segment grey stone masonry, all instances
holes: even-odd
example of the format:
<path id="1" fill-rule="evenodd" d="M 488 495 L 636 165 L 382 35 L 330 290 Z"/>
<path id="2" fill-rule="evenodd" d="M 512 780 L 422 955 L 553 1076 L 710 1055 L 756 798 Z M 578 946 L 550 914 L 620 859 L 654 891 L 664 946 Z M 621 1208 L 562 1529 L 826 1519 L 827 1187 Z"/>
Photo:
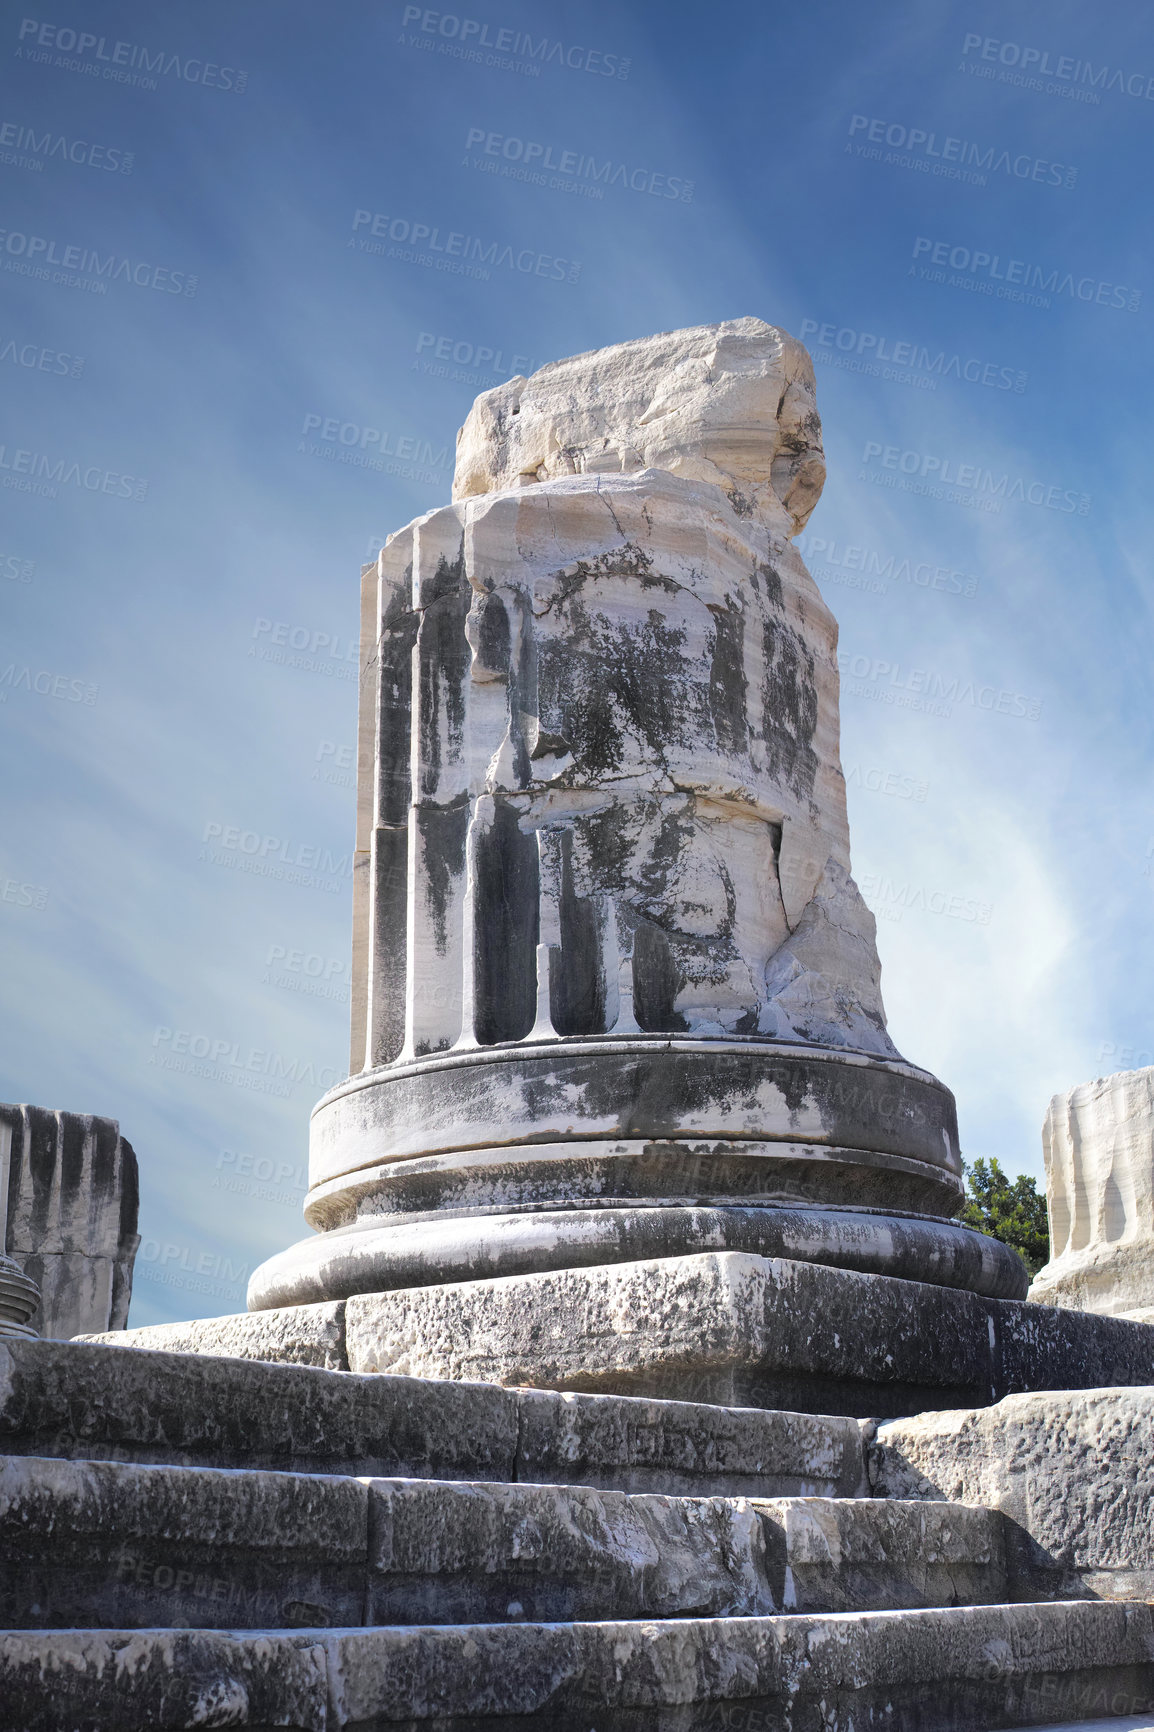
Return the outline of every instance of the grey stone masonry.
<path id="1" fill-rule="evenodd" d="M 927 1414 L 882 1425 L 870 1453 L 871 1482 L 876 1493 L 895 1498 L 953 1499 L 998 1509 L 1007 1517 L 1008 1558 L 1015 1598 L 1079 1597 L 1154 1599 L 1154 1387 L 1013 1396 L 988 1409 Z"/>
<path id="2" fill-rule="evenodd" d="M 0 1454 L 302 1472 L 580 1485 L 627 1491 L 701 1495 L 860 1498 L 866 1490 L 863 1428 L 855 1419 L 604 1396 L 572 1394 L 393 1376 L 357 1375 L 301 1366 L 74 1343 L 16 1342 L 0 1344 Z"/>
<path id="3" fill-rule="evenodd" d="M 864 1500 L 691 1498 L 575 1487 L 342 1477 L 11 1457 L 0 1459 L 0 1627 L 265 1627 L 591 1620 L 620 1617 L 736 1616 L 993 1603 L 1007 1598 L 1001 1520 L 994 1512 L 938 1503 Z"/>
<path id="4" fill-rule="evenodd" d="M 1016 1391 L 1154 1383 L 1154 1331 L 1143 1323 L 1015 1301 L 998 1300 L 923 1283 L 731 1252 L 582 1268 L 357 1296 L 336 1304 L 293 1307 L 185 1324 L 155 1326 L 102 1337 L 106 1343 L 132 1348 L 234 1355 L 412 1376 L 873 1418 L 989 1403 Z"/>
<path id="5" fill-rule="evenodd" d="M 11 1732 L 59 1732 L 63 1724 L 97 1732 L 180 1732 L 212 1724 L 309 1732 L 577 1732 L 678 1732 L 692 1728 L 772 1732 L 859 1732 L 864 1725 L 910 1732 L 983 1732 L 1117 1712 L 1136 1714 L 1154 1707 L 1154 1627 L 1149 1606 L 1082 1602 L 757 1618 L 363 1629 L 312 1628 L 246 1633 L 200 1630 L 10 1632 L 0 1637 L 0 1692 Z"/>
<path id="6" fill-rule="evenodd" d="M 136 1156 L 114 1120 L 26 1105 L 0 1105 L 0 1178 L 6 1172 L 7 1225 L 3 1247 L 40 1290 L 41 1304 L 29 1322 L 43 1336 L 64 1339 L 86 1332 L 124 1328 L 128 1315 L 135 1253 L 137 1248 L 138 1180 Z"/>

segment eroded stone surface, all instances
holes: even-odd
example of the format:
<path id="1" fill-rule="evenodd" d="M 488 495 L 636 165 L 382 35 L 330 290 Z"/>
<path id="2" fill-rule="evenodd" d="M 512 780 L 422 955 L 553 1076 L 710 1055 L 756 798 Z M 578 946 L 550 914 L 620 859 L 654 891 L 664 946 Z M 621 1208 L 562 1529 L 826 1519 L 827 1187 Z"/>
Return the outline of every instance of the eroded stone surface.
<path id="1" fill-rule="evenodd" d="M 254 1633 L 54 1631 L 0 1636 L 0 1686 L 12 1720 L 28 1732 L 59 1732 L 58 1702 L 93 1732 L 179 1732 L 212 1723 L 259 1727 L 285 1725 L 312 1732 L 433 1724 L 439 1732 L 490 1732 L 498 1723 L 561 1732 L 624 1732 L 688 1721 L 764 1728 L 766 1732 L 856 1732 L 863 1724 L 900 1725 L 907 1732 L 941 1732 L 945 1713 L 953 1732 L 973 1732 L 1109 1713 L 1113 1703 L 1134 1715 L 1154 1707 L 1154 1634 L 1149 1607 L 1083 1603 L 767 1618 Z"/>
<path id="2" fill-rule="evenodd" d="M 791 534 L 803 528 L 824 484 L 825 470 L 812 364 L 806 349 L 786 332 L 751 317 L 646 338 L 551 363 L 527 379 L 520 376 L 477 399 L 458 437 L 454 499 L 581 474 L 618 474 L 653 468 L 721 487 L 746 510 L 754 507 L 771 519 L 786 514 Z"/>
<path id="3" fill-rule="evenodd" d="M 0 1545 L 7 1564 L 0 1587 L 0 1627 L 269 1627 L 308 1623 L 339 1625 L 594 1620 L 610 1617 L 745 1616 L 781 1611 L 854 1610 L 1000 1601 L 1006 1597 L 1000 1515 L 942 1504 L 816 1499 L 757 1500 L 634 1494 L 575 1486 L 306 1475 L 0 1456 Z"/>
<path id="4" fill-rule="evenodd" d="M 336 1301 L 185 1322 L 150 1326 L 114 1333 L 77 1336 L 81 1342 L 196 1354 L 222 1354 L 249 1359 L 314 1366 L 337 1370 L 347 1368 L 344 1339 L 344 1305 Z"/>
<path id="5" fill-rule="evenodd" d="M 1034 1280 L 1029 1297 L 1043 1303 L 1118 1315 L 1154 1308 L 1154 1067 L 1099 1078 L 1052 1098 L 1043 1129 L 1052 1258 Z"/>
<path id="6" fill-rule="evenodd" d="M 295 1471 L 583 1485 L 634 1492 L 657 1491 L 691 1495 L 856 1497 L 865 1487 L 862 1430 L 854 1419 L 623 1397 L 506 1389 L 496 1385 L 334 1372 L 293 1365 L 95 1345 L 23 1342 L 0 1345 L 0 1453 Z"/>
<path id="7" fill-rule="evenodd" d="M 1154 1387 L 1013 1395 L 984 1410 L 928 1413 L 880 1426 L 870 1454 L 871 1480 L 879 1495 L 898 1498 L 941 1498 L 999 1509 L 1009 1518 L 1010 1566 L 1018 1595 L 1028 1597 L 1154 1598 Z"/>
<path id="8" fill-rule="evenodd" d="M 461 433 L 454 500 L 395 533 L 365 577 L 354 943 L 352 1075 L 312 1116 L 308 1220 L 321 1231 L 420 1212 L 426 1279 L 487 1278 L 503 1272 L 484 1214 L 620 1206 L 610 1230 L 634 1258 L 650 1250 L 629 1202 L 799 1203 L 948 1216 L 962 1199 L 956 1117 L 949 1090 L 900 1059 L 886 1030 L 874 921 L 853 880 L 839 746 L 837 626 L 790 540 L 816 501 L 824 473 L 811 365 L 802 347 L 776 328 L 751 319 L 660 335 L 554 364 L 480 398 Z M 396 1282 L 363 1241 L 319 1252 L 307 1241 L 256 1271 L 248 1295 L 252 1309 L 342 1296 Z M 552 1255 L 589 1263 L 597 1231 L 576 1226 L 553 1237 Z M 934 1279 L 943 1260 L 927 1241 L 917 1272 Z M 438 1223 L 452 1223 L 439 1269 Z"/>
<path id="9" fill-rule="evenodd" d="M 134 1259 L 137 1248 L 138 1180 L 136 1155 L 115 1120 L 24 1105 L 0 1105 L 0 1181 L 6 1182 L 7 1226 L 0 1244 L 40 1289 L 41 1299 L 30 1325 L 46 1338 L 67 1339 L 85 1332 L 123 1328 L 128 1317 Z"/>
<path id="10" fill-rule="evenodd" d="M 1154 1382 L 1154 1336 L 1145 1325 L 976 1296 L 914 1282 L 727 1252 L 358 1296 L 346 1301 L 347 1352 L 354 1371 L 380 1371 L 877 1417 L 990 1402 L 1015 1389 Z"/>
<path id="11" fill-rule="evenodd" d="M 368 1488 L 356 1479 L 0 1456 L 0 1547 L 6 1562 L 0 1586 L 0 1622 L 9 1627 L 279 1627 L 296 1624 L 345 1624 L 362 1622 L 368 1545 Z"/>

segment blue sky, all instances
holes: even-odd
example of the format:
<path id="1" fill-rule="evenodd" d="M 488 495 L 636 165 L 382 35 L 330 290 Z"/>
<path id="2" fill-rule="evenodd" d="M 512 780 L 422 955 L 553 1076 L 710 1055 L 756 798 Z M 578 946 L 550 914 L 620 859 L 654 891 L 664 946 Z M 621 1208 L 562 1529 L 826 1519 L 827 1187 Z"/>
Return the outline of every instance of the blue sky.
<path id="1" fill-rule="evenodd" d="M 1154 124 L 1154 26 L 1141 11 L 1074 4 L 548 5 L 472 0 L 458 14 L 387 4 L 65 4 L 0 20 L 0 608 L 2 1097 L 117 1116 L 141 1157 L 143 1238 L 132 1317 L 140 1323 L 240 1309 L 251 1266 L 300 1235 L 309 1107 L 345 1070 L 358 572 L 387 533 L 448 498 L 454 436 L 476 392 L 529 365 L 658 330 L 751 314 L 786 326 L 814 352 L 830 476 L 802 548 L 842 627 L 843 735 L 856 875 L 877 915 L 886 1002 L 897 1045 L 955 1089 L 965 1150 L 1041 1176 L 1040 1123 L 1050 1095 L 1094 1075 L 1154 1061 L 1149 416 L 1154 270 L 1148 196 Z"/>

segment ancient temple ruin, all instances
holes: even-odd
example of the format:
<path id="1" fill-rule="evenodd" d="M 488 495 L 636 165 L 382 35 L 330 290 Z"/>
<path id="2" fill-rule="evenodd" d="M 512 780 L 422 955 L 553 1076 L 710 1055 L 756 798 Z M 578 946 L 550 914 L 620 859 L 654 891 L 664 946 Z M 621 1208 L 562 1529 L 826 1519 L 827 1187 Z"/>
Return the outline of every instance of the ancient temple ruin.
<path id="1" fill-rule="evenodd" d="M 454 501 L 395 534 L 364 578 L 351 1076 L 313 1114 L 308 1221 L 322 1232 L 257 1271 L 250 1309 L 421 1285 L 721 1249 L 794 1257 L 1020 1297 L 1026 1288 L 1019 1260 L 996 1243 L 948 1222 L 962 1195 L 954 1099 L 939 1081 L 902 1059 L 886 1032 L 873 918 L 853 881 L 839 737 L 836 624 L 792 542 L 819 499 L 825 472 L 811 365 L 803 348 L 779 329 L 751 319 L 651 338 L 557 363 L 480 397 L 459 437 Z"/>
<path id="2" fill-rule="evenodd" d="M 460 435 L 454 501 L 397 532 L 365 574 L 351 1068 L 313 1113 L 307 1237 L 255 1272 L 246 1314 L 58 1341 L 0 1341 L 1 1702 L 12 1726 L 113 1732 L 220 1725 L 322 1732 L 717 1732 L 984 1732 L 1148 1714 L 1154 1706 L 1154 1331 L 1145 1322 L 1026 1301 L 1026 1270 L 1012 1250 L 955 1222 L 963 1188 L 953 1096 L 895 1050 L 886 1028 L 873 921 L 853 882 L 839 751 L 836 625 L 792 543 L 820 495 L 824 466 L 810 359 L 784 331 L 748 318 L 647 339 L 557 363 L 479 397 Z M 1095 1234 L 1076 1182 L 1077 1249 Z"/>

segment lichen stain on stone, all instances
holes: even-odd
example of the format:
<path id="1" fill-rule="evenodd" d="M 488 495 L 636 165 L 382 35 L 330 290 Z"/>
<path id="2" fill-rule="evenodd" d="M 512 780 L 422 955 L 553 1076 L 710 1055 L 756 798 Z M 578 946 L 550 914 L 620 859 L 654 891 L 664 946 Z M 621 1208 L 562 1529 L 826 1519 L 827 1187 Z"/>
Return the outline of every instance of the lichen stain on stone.
<path id="1" fill-rule="evenodd" d="M 747 710 L 747 683 L 744 664 L 744 618 L 736 608 L 712 607 L 714 638 L 710 672 L 710 709 L 717 743 L 721 750 L 734 754 L 745 753 L 748 745 Z"/>
<path id="2" fill-rule="evenodd" d="M 465 634 L 465 621 L 474 592 L 464 577 L 464 548 L 451 565 L 442 556 L 427 586 L 418 637 L 420 797 L 434 797 L 441 779 L 444 746 L 455 758 L 461 754 L 465 730 L 465 684 L 472 656 Z"/>
<path id="3" fill-rule="evenodd" d="M 575 760 L 575 774 L 588 781 L 634 771 L 629 734 L 640 743 L 654 763 L 662 764 L 668 747 L 684 740 L 686 730 L 685 699 L 693 706 L 693 695 L 670 677 L 679 662 L 686 638 L 685 630 L 670 625 L 658 609 L 650 609 L 644 619 L 635 622 L 612 621 L 575 596 L 567 604 L 565 639 L 546 638 L 539 648 L 539 712 L 544 725 L 570 742 Z"/>
<path id="4" fill-rule="evenodd" d="M 426 892 L 426 906 L 431 919 L 434 941 L 438 954 L 447 955 L 449 946 L 448 913 L 453 887 L 461 882 L 465 871 L 466 843 L 469 816 L 467 795 L 462 793 L 446 806 L 435 809 L 425 808 L 420 811 L 419 833 Z"/>
<path id="5" fill-rule="evenodd" d="M 765 622 L 763 636 L 765 671 L 763 682 L 764 728 L 768 770 L 800 799 L 812 796 L 819 760 L 814 746 L 818 709 L 814 656 L 789 627 L 772 619 Z"/>

